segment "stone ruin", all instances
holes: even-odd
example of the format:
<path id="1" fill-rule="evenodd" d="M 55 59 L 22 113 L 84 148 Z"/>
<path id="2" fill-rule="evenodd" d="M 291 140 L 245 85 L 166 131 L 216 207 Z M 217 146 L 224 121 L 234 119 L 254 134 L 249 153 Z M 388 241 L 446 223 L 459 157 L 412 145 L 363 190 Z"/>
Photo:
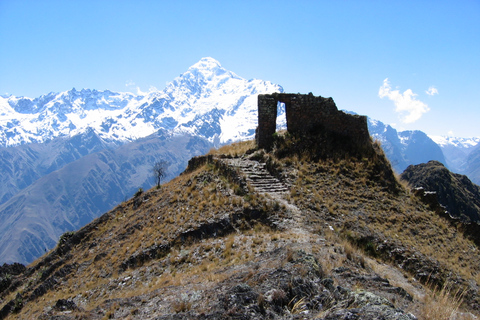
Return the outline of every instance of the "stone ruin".
<path id="1" fill-rule="evenodd" d="M 272 93 L 274 94 L 262 94 L 258 95 L 258 126 L 256 132 L 256 141 L 258 148 L 271 149 L 274 141 L 274 134 L 276 130 L 277 108 L 278 102 L 284 103 L 286 111 L 287 130 L 290 134 L 298 136 L 325 132 L 332 135 L 346 139 L 352 144 L 359 146 L 363 146 L 371 142 L 367 124 L 367 116 L 361 116 L 348 114 L 338 110 L 332 98 L 317 97 L 311 94 Z"/>

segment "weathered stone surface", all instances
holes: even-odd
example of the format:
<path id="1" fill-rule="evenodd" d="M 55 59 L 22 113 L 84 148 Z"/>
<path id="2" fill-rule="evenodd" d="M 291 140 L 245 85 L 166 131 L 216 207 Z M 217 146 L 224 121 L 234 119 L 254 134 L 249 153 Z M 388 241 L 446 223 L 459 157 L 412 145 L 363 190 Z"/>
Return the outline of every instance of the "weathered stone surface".
<path id="1" fill-rule="evenodd" d="M 256 141 L 259 148 L 271 149 L 273 142 L 273 135 L 276 129 L 277 103 L 281 102 L 285 104 L 287 124 L 287 129 L 290 134 L 307 134 L 313 132 L 325 131 L 334 133 L 348 138 L 360 144 L 364 144 L 369 142 L 370 138 L 367 125 L 367 119 L 365 116 L 351 115 L 338 110 L 332 98 L 326 98 L 319 96 L 315 96 L 311 93 L 307 95 L 301 94 L 276 93 L 272 94 L 258 95 L 258 126 L 256 136 Z"/>

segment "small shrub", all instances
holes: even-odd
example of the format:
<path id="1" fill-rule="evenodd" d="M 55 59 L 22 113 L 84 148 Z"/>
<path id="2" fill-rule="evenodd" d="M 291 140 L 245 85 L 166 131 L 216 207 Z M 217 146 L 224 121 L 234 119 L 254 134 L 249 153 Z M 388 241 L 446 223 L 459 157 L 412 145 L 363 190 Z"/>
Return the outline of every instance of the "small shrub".
<path id="1" fill-rule="evenodd" d="M 347 259 L 349 260 L 353 260 L 354 250 L 352 246 L 349 242 L 345 242 L 344 247 L 344 251 Z"/>
<path id="2" fill-rule="evenodd" d="M 365 248 L 365 252 L 370 255 L 370 256 L 375 257 L 377 256 L 376 245 L 372 242 L 370 241 L 366 243 Z"/>
<path id="3" fill-rule="evenodd" d="M 134 197 L 138 197 L 139 196 L 144 192 L 143 188 L 139 187 L 141 188 L 138 188 L 137 192 L 135 193 Z"/>
<path id="4" fill-rule="evenodd" d="M 18 293 L 14 301 L 13 309 L 13 313 L 18 313 L 23 307 L 23 297 L 19 294 Z"/>
<path id="5" fill-rule="evenodd" d="M 294 314 L 299 314 L 303 312 L 308 310 L 308 307 L 306 302 L 305 297 L 303 297 L 297 301 L 295 303 L 296 297 L 294 297 L 288 304 L 291 310 L 291 313 Z"/>
<path id="6" fill-rule="evenodd" d="M 234 190 L 234 194 L 240 196 L 246 195 L 245 194 L 245 192 L 243 188 L 239 185 L 235 185 Z"/>
<path id="7" fill-rule="evenodd" d="M 257 303 L 259 307 L 262 311 L 263 313 L 264 311 L 266 302 L 265 297 L 263 294 L 259 294 L 257 299 Z"/>
<path id="8" fill-rule="evenodd" d="M 292 251 L 290 248 L 288 248 L 286 254 L 286 258 L 284 259 L 288 262 L 292 262 L 294 259 L 293 255 L 294 255 L 293 249 Z"/>
<path id="9" fill-rule="evenodd" d="M 65 244 L 75 233 L 74 231 L 69 231 L 64 233 L 60 236 L 58 244 L 60 245 L 60 246 Z"/>

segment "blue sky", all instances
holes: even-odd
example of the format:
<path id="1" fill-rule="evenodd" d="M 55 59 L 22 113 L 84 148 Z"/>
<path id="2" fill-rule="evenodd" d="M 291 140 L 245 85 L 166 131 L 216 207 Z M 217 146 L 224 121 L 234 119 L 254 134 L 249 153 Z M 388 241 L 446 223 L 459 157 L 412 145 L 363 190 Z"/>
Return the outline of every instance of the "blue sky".
<path id="1" fill-rule="evenodd" d="M 118 91 L 147 91 L 151 86 L 160 89 L 203 57 L 214 57 L 226 68 L 247 79 L 263 79 L 282 85 L 286 92 L 312 93 L 334 99 L 339 109 L 346 109 L 392 124 L 399 130 L 419 129 L 431 135 L 480 136 L 480 0 L 436 1 L 247 1 L 149 1 L 99 0 L 43 1 L 0 0 L 0 93 L 34 98 L 46 93 L 85 88 Z"/>

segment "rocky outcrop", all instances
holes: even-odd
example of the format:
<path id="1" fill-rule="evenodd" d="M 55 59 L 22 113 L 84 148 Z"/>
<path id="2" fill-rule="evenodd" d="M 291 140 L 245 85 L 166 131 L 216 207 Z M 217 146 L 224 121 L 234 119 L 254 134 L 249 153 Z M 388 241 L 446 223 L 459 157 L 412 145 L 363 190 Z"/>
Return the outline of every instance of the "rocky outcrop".
<path id="1" fill-rule="evenodd" d="M 449 171 L 444 165 L 437 161 L 430 161 L 427 163 L 409 166 L 401 175 L 401 179 L 407 181 L 411 186 L 416 188 L 421 187 L 426 191 L 435 192 L 438 202 L 443 205 L 450 215 L 452 217 L 466 223 L 480 223 L 480 187 L 474 184 L 464 175 L 456 174 Z"/>

